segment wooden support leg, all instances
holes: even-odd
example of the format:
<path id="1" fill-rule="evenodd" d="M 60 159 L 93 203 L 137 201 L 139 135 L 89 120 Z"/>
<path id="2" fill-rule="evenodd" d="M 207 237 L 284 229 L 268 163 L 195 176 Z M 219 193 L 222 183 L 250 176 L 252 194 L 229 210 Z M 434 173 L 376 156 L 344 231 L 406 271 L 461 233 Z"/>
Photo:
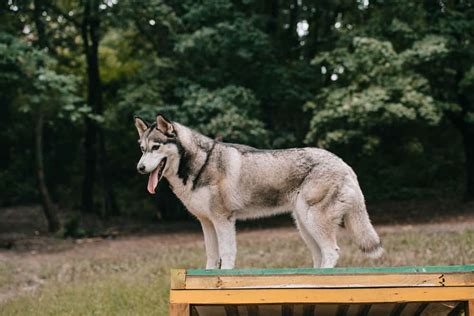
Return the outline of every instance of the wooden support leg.
<path id="1" fill-rule="evenodd" d="M 466 316 L 474 316 L 474 300 L 469 300 L 467 303 L 467 307 Z"/>
<path id="2" fill-rule="evenodd" d="M 172 316 L 190 316 L 190 305 L 188 304 L 177 304 L 171 303 L 169 306 L 169 315 Z"/>

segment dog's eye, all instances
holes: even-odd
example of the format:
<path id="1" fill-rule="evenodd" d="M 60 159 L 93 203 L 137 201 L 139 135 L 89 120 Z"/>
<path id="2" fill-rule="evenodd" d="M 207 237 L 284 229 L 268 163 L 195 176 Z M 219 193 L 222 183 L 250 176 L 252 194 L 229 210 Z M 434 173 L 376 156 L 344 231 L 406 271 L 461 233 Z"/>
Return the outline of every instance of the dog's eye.
<path id="1" fill-rule="evenodd" d="M 160 147 L 160 145 L 156 145 L 152 146 L 152 148 L 153 152 L 154 150 L 158 150 Z"/>

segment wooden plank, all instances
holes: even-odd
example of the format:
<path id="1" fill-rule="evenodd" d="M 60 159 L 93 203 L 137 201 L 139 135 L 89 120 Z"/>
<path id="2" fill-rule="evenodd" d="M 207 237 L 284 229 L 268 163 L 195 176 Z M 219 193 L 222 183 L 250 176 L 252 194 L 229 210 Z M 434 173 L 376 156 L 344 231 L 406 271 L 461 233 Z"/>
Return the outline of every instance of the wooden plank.
<path id="1" fill-rule="evenodd" d="M 245 289 L 239 290 L 174 290 L 170 291 L 170 302 L 175 303 L 206 304 L 251 304 L 306 303 L 381 303 L 414 302 L 419 301 L 423 302 L 436 301 L 457 301 L 474 299 L 474 292 L 472 287 L 435 287 L 427 288 L 381 288 L 377 289 L 375 294 L 373 289 L 367 288 L 327 289 L 281 289 L 249 290 Z"/>
<path id="2" fill-rule="evenodd" d="M 194 276 L 186 275 L 185 289 L 240 289 L 263 288 L 332 288 L 355 287 L 411 287 L 415 286 L 428 287 L 474 286 L 474 273 L 442 273 L 406 274 L 370 274 L 344 275 L 340 277 L 332 275 L 272 275 L 252 276 L 244 275 L 230 276 L 226 275 L 218 276 Z"/>
<path id="3" fill-rule="evenodd" d="M 345 304 L 341 304 L 343 305 L 339 305 L 337 311 L 336 315 L 339 316 L 346 316 L 349 308 L 349 305 Z"/>
<path id="4" fill-rule="evenodd" d="M 294 314 L 294 305 L 290 304 L 283 304 L 281 308 L 281 315 L 284 316 L 293 316 Z"/>
<path id="5" fill-rule="evenodd" d="M 216 269 L 212 270 L 196 269 L 187 269 L 187 275 L 192 276 L 199 275 L 203 276 L 234 275 L 267 275 L 290 274 L 320 274 L 324 275 L 333 274 L 349 274 L 386 273 L 390 274 L 395 273 L 443 273 L 466 272 L 474 272 L 474 265 L 459 265 L 455 266 L 413 266 L 391 267 L 380 267 L 358 268 L 332 268 L 316 269 L 312 268 L 298 269 L 230 269 L 222 270 Z"/>
<path id="6" fill-rule="evenodd" d="M 428 306 L 430 304 L 428 303 L 424 303 L 420 304 L 420 305 L 415 312 L 413 316 L 420 316 Z"/>
<path id="7" fill-rule="evenodd" d="M 314 316 L 315 312 L 316 306 L 311 304 L 312 305 L 304 305 L 303 308 L 303 316 Z"/>
<path id="8" fill-rule="evenodd" d="M 397 304 L 393 309 L 390 314 L 390 316 L 400 316 L 403 311 L 406 308 L 407 304 L 405 303 L 401 303 L 403 304 Z"/>
<path id="9" fill-rule="evenodd" d="M 170 287 L 172 290 L 175 289 L 183 289 L 185 288 L 186 280 L 186 270 L 182 269 L 171 269 L 170 282 Z"/>
<path id="10" fill-rule="evenodd" d="M 449 312 L 448 316 L 458 316 L 463 315 L 467 308 L 466 307 L 466 302 L 458 302 L 456 306 Z"/>
<path id="11" fill-rule="evenodd" d="M 190 306 L 189 304 L 185 304 L 179 303 L 180 304 L 172 303 L 170 304 L 169 305 L 169 316 L 190 316 Z"/>
<path id="12" fill-rule="evenodd" d="M 370 304 L 366 304 L 366 305 L 359 306 L 361 307 L 359 308 L 357 316 L 367 316 L 370 310 L 371 306 Z"/>

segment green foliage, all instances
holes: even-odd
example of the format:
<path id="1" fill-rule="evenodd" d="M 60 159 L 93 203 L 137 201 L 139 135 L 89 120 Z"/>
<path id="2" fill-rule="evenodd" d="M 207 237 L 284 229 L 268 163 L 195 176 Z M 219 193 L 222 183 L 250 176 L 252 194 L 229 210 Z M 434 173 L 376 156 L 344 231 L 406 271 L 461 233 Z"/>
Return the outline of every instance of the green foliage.
<path id="1" fill-rule="evenodd" d="M 219 87 L 224 82 L 246 86 L 259 79 L 256 73 L 265 61 L 270 58 L 270 44 L 268 35 L 256 26 L 254 20 L 238 16 L 229 21 L 219 22 L 211 26 L 204 26 L 178 36 L 175 50 L 185 62 L 180 64 L 189 79 L 204 86 Z"/>
<path id="2" fill-rule="evenodd" d="M 385 198 L 414 197 L 433 193 L 416 188 L 432 186 L 446 170 L 451 170 L 451 174 L 459 175 L 463 152 L 459 146 L 464 142 L 464 150 L 468 153 L 473 127 L 472 122 L 473 102 L 471 69 L 474 61 L 473 47 L 474 9 L 466 2 L 446 3 L 400 1 L 392 4 L 370 4 L 368 10 L 342 19 L 342 25 L 350 22 L 352 31 L 342 33 L 332 49 L 316 54 L 313 63 L 324 70 L 325 85 L 305 107 L 312 117 L 306 140 L 309 144 L 316 144 L 338 152 L 358 170 L 363 184 L 368 186 L 369 195 Z M 459 182 L 445 179 L 443 189 L 459 190 Z M 473 165 L 472 159 L 467 153 L 465 165 Z M 465 175 L 469 179 L 473 178 L 473 173 Z M 356 16 L 362 17 L 363 23 Z"/>
<path id="3" fill-rule="evenodd" d="M 258 114 L 254 109 L 258 109 L 258 102 L 251 90 L 240 87 L 230 86 L 212 91 L 195 85 L 192 85 L 185 89 L 178 91 L 178 95 L 183 98 L 183 102 L 181 106 L 175 107 L 176 111 L 172 116 L 177 118 L 176 120 L 193 127 L 205 134 L 211 136 L 219 137 L 228 142 L 240 142 L 256 146 L 268 146 L 268 132 L 265 128 L 263 123 L 255 118 Z"/>
<path id="4" fill-rule="evenodd" d="M 0 174 L 3 195 L 2 202 L 7 203 L 29 202 L 37 197 L 36 181 L 33 170 L 33 139 L 35 122 L 33 118 L 41 111 L 47 124 L 52 125 L 63 119 L 69 122 L 75 122 L 89 114 L 89 108 L 81 104 L 77 94 L 78 83 L 76 76 L 57 73 L 57 63 L 44 51 L 38 49 L 21 39 L 14 37 L 9 34 L 0 32 L 0 98 L 3 102 L 2 107 L 5 107 L 4 117 L 7 121 L 8 127 L 1 135 L 5 162 L 9 165 Z"/>
<path id="5" fill-rule="evenodd" d="M 412 48 L 404 52 L 404 57 L 407 61 L 407 63 L 414 64 L 426 63 L 440 58 L 444 58 L 448 53 L 447 41 L 445 37 L 434 35 L 429 35 L 416 42 L 415 41 Z"/>
<path id="6" fill-rule="evenodd" d="M 268 53 L 269 47 L 268 36 L 260 30 L 256 28 L 252 20 L 246 19 L 238 16 L 235 20 L 218 23 L 212 27 L 203 27 L 198 29 L 190 34 L 181 35 L 175 48 L 177 52 L 190 56 L 199 57 L 204 64 L 213 61 L 228 67 L 234 67 L 240 64 L 251 62 L 254 58 L 258 58 L 260 54 Z M 227 61 L 233 61 L 239 64 L 228 64 Z M 217 58 L 217 60 L 211 60 L 208 58 Z M 230 51 L 234 54 L 225 54 Z"/>
<path id="7" fill-rule="evenodd" d="M 211 137 L 217 137 L 229 142 L 241 142 L 251 145 L 267 147 L 269 143 L 268 132 L 262 122 L 255 117 L 258 113 L 258 101 L 250 89 L 230 85 L 220 89 L 210 90 L 194 84 L 175 89 L 174 97 L 182 100 L 180 105 L 165 104 L 157 81 L 152 81 L 152 85 L 143 85 L 136 89 L 132 86 L 126 89 L 123 93 L 128 95 L 121 104 L 122 108 L 130 110 L 151 122 L 155 119 L 157 113 L 163 113 L 173 120 L 189 126 Z"/>
<path id="8" fill-rule="evenodd" d="M 441 121 L 442 113 L 436 101 L 432 98 L 428 81 L 405 66 L 405 54 L 397 53 L 389 42 L 368 38 L 355 37 L 350 47 L 337 49 L 334 53 L 323 53 L 317 56 L 312 62 L 318 65 L 326 67 L 334 80 L 330 85 L 322 90 L 316 97 L 316 101 L 307 104 L 307 108 L 314 113 L 306 140 L 310 144 L 316 143 L 320 147 L 330 148 L 340 144 L 360 144 L 362 152 L 371 153 L 375 146 L 381 145 L 383 134 L 381 130 L 390 129 L 392 133 L 413 124 L 427 124 L 436 125 Z"/>
<path id="9" fill-rule="evenodd" d="M 14 99 L 19 111 L 26 113 L 30 112 L 34 112 L 40 107 L 50 113 L 56 112 L 57 116 L 73 121 L 77 121 L 89 112 L 88 108 L 83 105 L 78 105 L 79 99 L 76 94 L 77 86 L 77 78 L 72 75 L 66 75 L 58 73 L 55 69 L 56 65 L 55 61 L 43 51 L 37 49 L 23 41 L 4 33 L 0 33 L 1 44 L 0 45 L 0 67 L 3 71 L 0 77 L 0 93 L 8 93 Z M 6 87 L 15 87 L 15 89 L 9 89 Z"/>

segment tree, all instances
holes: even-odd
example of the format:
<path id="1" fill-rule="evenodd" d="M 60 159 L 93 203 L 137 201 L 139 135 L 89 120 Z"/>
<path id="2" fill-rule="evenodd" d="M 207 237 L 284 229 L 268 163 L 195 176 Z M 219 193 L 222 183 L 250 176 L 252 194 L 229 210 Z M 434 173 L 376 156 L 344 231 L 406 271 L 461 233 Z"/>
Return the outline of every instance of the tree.
<path id="1" fill-rule="evenodd" d="M 317 55 L 313 62 L 326 72 L 327 86 L 308 107 L 312 109 L 314 114 L 307 138 L 307 142 L 330 146 L 336 144 L 360 144 L 359 148 L 370 150 L 379 145 L 386 130 L 406 130 L 406 124 L 438 124 L 442 118 L 448 119 L 459 131 L 464 141 L 466 185 L 466 198 L 474 199 L 474 164 L 472 139 L 473 135 L 472 106 L 472 67 L 474 60 L 473 48 L 474 10 L 468 2 L 461 1 L 421 2 L 402 1 L 395 3 L 374 3 L 361 10 L 359 15 L 363 17 L 363 23 L 342 20 L 341 25 L 352 22 L 352 31 L 346 31 L 333 50 Z"/>
<path id="2" fill-rule="evenodd" d="M 45 180 L 43 148 L 44 114 L 45 116 L 44 104 L 38 102 L 36 113 L 35 138 L 36 164 L 39 190 L 41 197 L 43 210 L 48 222 L 48 230 L 51 232 L 56 232 L 60 230 L 61 224 L 57 210 L 51 199 L 48 187 Z M 33 19 L 37 32 L 37 45 L 42 50 L 47 48 L 48 46 L 45 34 L 45 27 L 41 19 L 41 15 L 43 7 L 41 0 L 34 0 Z"/>
<path id="3" fill-rule="evenodd" d="M 314 102 L 308 103 L 307 107 L 314 112 L 306 142 L 311 143 L 317 142 L 320 147 L 332 147 L 339 144 L 352 145 L 359 144 L 360 149 L 370 152 L 374 146 L 379 145 L 386 130 L 385 138 L 393 135 L 395 129 L 400 130 L 412 124 L 426 123 L 431 124 L 437 124 L 441 118 L 440 105 L 431 97 L 429 84 L 426 79 L 405 67 L 404 54 L 398 54 L 393 48 L 390 42 L 367 38 L 355 37 L 350 47 L 337 49 L 333 51 L 319 54 L 312 62 L 327 70 L 333 83 L 321 91 Z"/>
<path id="4" fill-rule="evenodd" d="M 130 0 L 94 0 L 68 1 L 32 0 L 0 2 L 1 32 L 11 38 L 0 43 L 13 52 L 10 57 L 4 50 L 1 73 L 0 122 L 8 128 L 0 129 L 0 188 L 2 205 L 33 202 L 42 197 L 45 206 L 50 199 L 67 208 L 78 208 L 105 216 L 116 214 L 119 206 L 124 214 L 149 218 L 158 208 L 166 219 L 184 218 L 186 213 L 163 183 L 156 201 L 151 200 L 143 188 L 143 178 L 137 175 L 134 168 L 139 152 L 131 117 L 135 114 L 151 119 L 161 112 L 210 136 L 267 148 L 297 147 L 307 144 L 328 147 L 354 166 L 370 196 L 380 197 L 378 191 L 397 192 L 385 197 L 415 197 L 430 192 L 437 195 L 446 185 L 453 194 L 463 173 L 461 166 L 465 160 L 466 196 L 472 196 L 472 164 L 473 41 L 472 8 L 468 1 L 357 1 L 347 0 L 327 1 L 192 1 L 150 0 L 145 4 Z M 61 87 L 58 82 L 66 73 L 77 80 L 77 92 Z M 24 150 L 17 144 L 35 142 L 30 126 L 36 126 L 36 145 Z M 79 100 L 58 102 L 69 94 L 80 96 Z M 38 57 L 35 65 L 23 61 L 32 54 Z M 18 185 L 17 175 L 25 176 L 24 184 Z M 46 81 L 35 80 L 42 73 Z M 23 174 L 37 174 L 33 180 Z M 37 170 L 45 170 L 44 178 Z M 58 172 L 46 172 L 54 167 Z M 27 115 L 19 109 L 28 109 Z"/>
<path id="5" fill-rule="evenodd" d="M 429 81 L 433 91 L 433 97 L 445 105 L 441 108 L 447 117 L 459 131 L 462 137 L 464 149 L 466 186 L 465 197 L 469 200 L 474 200 L 474 88 L 474 8 L 470 1 L 444 1 L 437 3 L 425 1 L 422 7 L 424 15 L 425 29 L 421 32 L 420 37 L 406 53 L 412 66 Z"/>
<path id="6" fill-rule="evenodd" d="M 51 121 L 58 119 L 58 115 L 77 110 L 75 104 L 77 100 L 75 93 L 76 87 L 76 77 L 58 74 L 54 69 L 55 65 L 54 60 L 50 59 L 43 51 L 32 47 L 6 33 L 0 33 L 3 43 L 0 47 L 0 67 L 4 70 L 0 82 L 2 90 L 9 86 L 18 86 L 11 100 L 21 111 L 27 113 L 32 113 L 35 118 L 34 136 L 36 163 L 36 170 L 38 181 L 38 186 L 44 213 L 48 223 L 48 231 L 57 232 L 61 227 L 58 212 L 50 196 L 48 187 L 45 178 L 43 151 L 43 131 L 45 121 Z"/>
<path id="7" fill-rule="evenodd" d="M 80 5 L 68 4 L 57 5 L 54 1 L 43 2 L 44 9 L 67 23 L 73 31 L 70 35 L 73 39 L 78 34 L 82 40 L 83 52 L 86 62 L 86 84 L 87 104 L 91 110 L 91 114 L 85 117 L 84 164 L 84 175 L 82 187 L 82 201 L 81 208 L 83 212 L 95 212 L 94 199 L 96 174 L 99 174 L 100 187 L 102 191 L 103 205 L 102 215 L 117 215 L 119 211 L 110 177 L 110 172 L 107 166 L 107 156 L 105 135 L 100 124 L 104 110 L 103 101 L 103 90 L 99 66 L 99 45 L 102 32 L 101 28 L 103 16 L 108 16 L 108 13 L 98 7 L 105 5 L 97 0 L 83 0 Z"/>

